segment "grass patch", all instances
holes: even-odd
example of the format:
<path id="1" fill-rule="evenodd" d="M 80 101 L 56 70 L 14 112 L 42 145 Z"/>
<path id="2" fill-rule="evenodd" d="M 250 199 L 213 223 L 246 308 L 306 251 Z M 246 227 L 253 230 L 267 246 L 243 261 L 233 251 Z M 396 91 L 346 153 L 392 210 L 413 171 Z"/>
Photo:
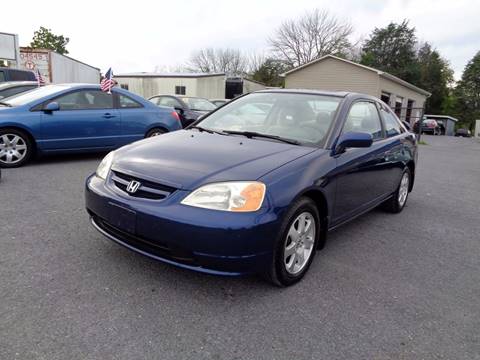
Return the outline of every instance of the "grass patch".
<path id="1" fill-rule="evenodd" d="M 422 145 L 430 145 L 428 143 L 423 140 L 421 140 L 417 142 L 419 143 L 417 144 Z"/>

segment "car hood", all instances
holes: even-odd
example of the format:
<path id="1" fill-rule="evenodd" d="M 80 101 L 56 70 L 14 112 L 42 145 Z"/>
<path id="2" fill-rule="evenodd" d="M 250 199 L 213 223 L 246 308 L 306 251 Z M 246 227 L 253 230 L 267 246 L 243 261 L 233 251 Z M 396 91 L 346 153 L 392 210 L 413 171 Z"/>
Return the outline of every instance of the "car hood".
<path id="1" fill-rule="evenodd" d="M 287 163 L 316 150 L 317 148 L 294 145 L 261 139 L 250 139 L 240 136 L 229 136 L 217 134 L 211 134 L 194 130 L 182 130 L 139 141 L 121 148 L 116 151 L 112 169 L 129 174 L 133 176 L 181 189 L 192 190 L 206 183 L 222 181 L 243 180 L 256 180 L 271 171 Z"/>

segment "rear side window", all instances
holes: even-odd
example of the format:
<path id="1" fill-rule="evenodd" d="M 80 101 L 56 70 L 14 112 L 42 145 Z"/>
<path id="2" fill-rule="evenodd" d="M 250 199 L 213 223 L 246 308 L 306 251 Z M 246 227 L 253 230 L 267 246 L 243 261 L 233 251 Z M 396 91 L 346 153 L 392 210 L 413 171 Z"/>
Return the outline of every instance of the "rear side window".
<path id="1" fill-rule="evenodd" d="M 134 100 L 129 97 L 122 94 L 119 94 L 119 107 L 124 109 L 127 108 L 142 108 L 143 106 L 141 104 Z"/>
<path id="2" fill-rule="evenodd" d="M 380 110 L 384 121 L 386 134 L 387 137 L 392 137 L 400 134 L 404 132 L 405 131 L 404 129 L 395 115 L 390 111 L 382 107 L 381 110 Z"/>
<path id="3" fill-rule="evenodd" d="M 371 134 L 374 141 L 382 138 L 382 129 L 379 115 L 375 104 L 367 101 L 362 101 L 354 103 L 350 110 L 343 128 L 343 133 L 350 132 L 362 132 Z"/>
<path id="4" fill-rule="evenodd" d="M 60 110 L 80 110 L 103 109 L 109 109 L 113 108 L 113 95 L 105 92 L 94 90 L 88 90 L 86 91 L 77 91 L 60 97 L 54 100 L 59 104 Z"/>
<path id="5" fill-rule="evenodd" d="M 16 87 L 3 90 L 0 90 L 0 99 L 9 97 L 26 91 L 36 88 L 36 86 L 19 86 L 21 87 Z"/>
<path id="6" fill-rule="evenodd" d="M 157 98 L 157 105 L 160 105 L 170 107 L 179 108 L 183 108 L 183 106 L 175 99 L 171 97 L 161 97 Z"/>
<path id="7" fill-rule="evenodd" d="M 0 82 L 5 82 L 6 80 L 5 74 L 4 71 L 0 71 Z"/>
<path id="8" fill-rule="evenodd" d="M 13 70 L 9 70 L 10 74 L 10 80 L 13 81 L 36 81 L 35 76 L 33 72 L 29 71 Z"/>

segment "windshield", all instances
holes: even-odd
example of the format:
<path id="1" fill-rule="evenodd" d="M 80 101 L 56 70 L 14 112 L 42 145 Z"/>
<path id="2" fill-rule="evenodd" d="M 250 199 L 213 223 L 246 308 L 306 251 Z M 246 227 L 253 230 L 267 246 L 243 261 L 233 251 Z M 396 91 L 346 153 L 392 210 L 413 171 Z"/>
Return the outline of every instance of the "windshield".
<path id="1" fill-rule="evenodd" d="M 323 141 L 329 129 L 342 98 L 332 96 L 292 93 L 273 93 L 254 93 L 240 98 L 228 104 L 208 116 L 200 123 L 202 127 L 218 131 L 243 131 L 260 133 L 295 140 L 304 144 L 317 144 Z"/>
<path id="2" fill-rule="evenodd" d="M 64 89 L 64 87 L 56 85 L 47 85 L 27 92 L 21 93 L 17 95 L 1 100 L 4 102 L 12 106 L 21 106 L 29 103 L 43 98 L 43 97 L 57 93 L 59 91 Z"/>
<path id="3" fill-rule="evenodd" d="M 204 111 L 211 111 L 217 108 L 216 107 L 216 106 L 208 100 L 200 98 L 195 98 L 183 97 L 185 98 L 180 98 L 185 102 L 186 102 L 188 106 L 191 110 Z"/>

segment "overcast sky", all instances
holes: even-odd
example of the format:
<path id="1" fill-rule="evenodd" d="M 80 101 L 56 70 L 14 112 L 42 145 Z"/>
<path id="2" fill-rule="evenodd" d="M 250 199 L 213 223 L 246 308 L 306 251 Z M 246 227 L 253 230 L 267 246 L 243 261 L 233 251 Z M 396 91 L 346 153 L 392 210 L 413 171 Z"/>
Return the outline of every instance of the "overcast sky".
<path id="1" fill-rule="evenodd" d="M 116 73 L 139 71 L 153 71 L 157 65 L 164 70 L 186 62 L 193 50 L 205 47 L 224 47 L 239 48 L 248 52 L 268 50 L 267 39 L 283 20 L 296 17 L 313 8 L 327 9 L 338 17 L 350 21 L 355 29 L 354 39 L 366 38 L 375 27 L 383 27 L 392 21 L 401 22 L 405 17 L 416 27 L 418 39 L 431 42 L 451 64 L 458 79 L 467 63 L 480 48 L 480 0 L 327 0 L 243 0 L 239 1 L 225 0 L 221 1 L 213 0 L 109 1 L 39 1 L 25 0 L 21 1 L 8 1 L 8 16 L 2 16 L 0 31 L 19 34 L 21 46 L 28 45 L 35 30 L 42 26 L 51 28 L 54 33 L 70 37 L 68 48 L 70 56 L 99 68 L 104 72 L 111 66 Z"/>

